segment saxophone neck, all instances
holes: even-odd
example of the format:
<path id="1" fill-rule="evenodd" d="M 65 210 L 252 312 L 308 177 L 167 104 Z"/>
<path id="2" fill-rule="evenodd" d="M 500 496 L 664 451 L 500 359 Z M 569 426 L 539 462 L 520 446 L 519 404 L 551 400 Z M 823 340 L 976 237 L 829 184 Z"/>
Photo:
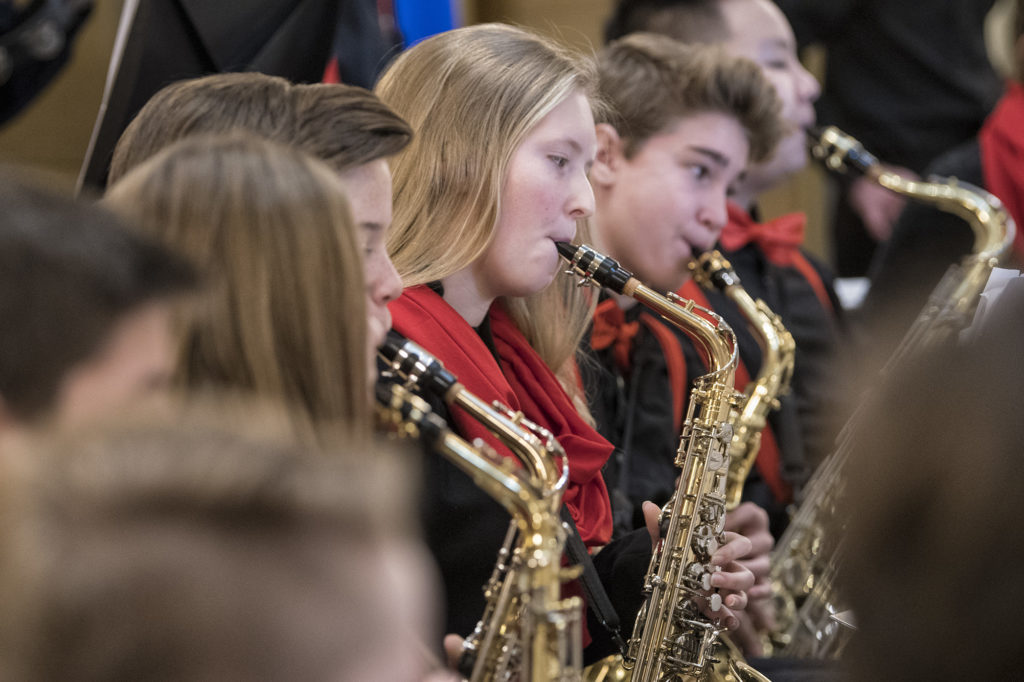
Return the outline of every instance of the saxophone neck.
<path id="1" fill-rule="evenodd" d="M 832 171 L 845 173 L 855 169 L 882 187 L 913 200 L 933 205 L 940 210 L 956 215 L 968 223 L 975 237 L 973 252 L 979 260 L 999 262 L 1006 256 L 1013 242 L 1016 226 L 1000 200 L 989 192 L 954 178 L 941 178 L 925 181 L 908 178 L 887 168 L 865 149 L 859 141 L 833 126 L 808 132 L 808 143 L 812 155 Z"/>
<path id="2" fill-rule="evenodd" d="M 391 330 L 380 350 L 379 356 L 387 364 L 389 372 L 404 382 L 407 389 L 415 388 L 431 393 L 451 405 L 457 405 L 490 431 L 510 449 L 531 474 L 537 488 L 547 490 L 551 509 L 557 509 L 561 502 L 561 495 L 568 483 L 568 463 L 563 450 L 549 431 L 530 421 L 520 412 L 516 412 L 498 402 L 488 403 L 468 390 L 440 361 L 421 347 Z"/>
<path id="3" fill-rule="evenodd" d="M 688 266 L 694 279 L 703 289 L 720 291 L 734 303 L 743 315 L 761 348 L 762 354 L 762 367 L 757 381 L 762 384 L 770 376 L 783 385 L 779 390 L 785 390 L 791 379 L 795 353 L 795 342 L 778 315 L 761 299 L 754 299 L 745 288 L 729 262 L 717 249 L 695 256 Z"/>
<path id="4" fill-rule="evenodd" d="M 481 441 L 470 443 L 452 432 L 445 421 L 433 413 L 428 403 L 400 384 L 380 382 L 376 387 L 378 429 L 388 435 L 402 437 L 418 437 L 472 478 L 474 483 L 500 504 L 525 528 L 544 508 L 546 492 L 530 475 Z"/>

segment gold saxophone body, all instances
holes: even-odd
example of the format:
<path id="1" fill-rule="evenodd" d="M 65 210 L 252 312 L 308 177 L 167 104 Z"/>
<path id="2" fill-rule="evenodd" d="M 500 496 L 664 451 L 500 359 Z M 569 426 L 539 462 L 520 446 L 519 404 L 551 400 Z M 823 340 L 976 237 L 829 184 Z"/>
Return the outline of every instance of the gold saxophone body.
<path id="1" fill-rule="evenodd" d="M 558 243 L 559 252 L 570 265 L 568 274 L 581 276 L 581 285 L 601 285 L 619 294 L 633 297 L 691 336 L 709 361 L 710 372 L 697 379 L 692 390 L 675 463 L 680 470 L 676 491 L 661 513 L 662 537 L 655 549 L 644 581 L 645 602 L 638 615 L 627 650 L 621 659 L 604 662 L 588 670 L 588 680 L 679 681 L 705 681 L 714 679 L 721 629 L 716 621 L 705 616 L 701 608 L 706 604 L 715 612 L 721 607 L 721 596 L 711 590 L 711 556 L 723 541 L 730 444 L 733 437 L 733 412 L 738 397 L 734 387 L 737 353 L 734 333 L 716 314 L 672 293 L 663 296 L 646 287 L 614 261 L 588 247 Z M 753 671 L 739 661 L 734 668 L 740 676 Z"/>
<path id="2" fill-rule="evenodd" d="M 761 432 L 766 427 L 768 414 L 779 407 L 779 398 L 788 392 L 793 372 L 796 346 L 793 338 L 780 319 L 762 299 L 753 299 L 743 286 L 728 260 L 717 249 L 703 254 L 691 261 L 690 269 L 695 281 L 705 289 L 718 289 L 737 305 L 758 340 L 762 353 L 762 363 L 758 375 L 744 390 L 744 397 L 734 424 L 734 433 L 730 448 L 730 464 L 726 492 L 727 510 L 734 509 L 740 504 L 745 481 L 755 463 L 761 442 Z"/>
<path id="3" fill-rule="evenodd" d="M 924 182 L 910 180 L 884 169 L 857 141 L 832 126 L 810 136 L 811 153 L 833 171 L 858 170 L 883 187 L 916 201 L 927 203 L 965 219 L 975 235 L 972 252 L 950 267 L 882 371 L 884 377 L 922 347 L 947 339 L 969 325 L 990 273 L 1009 251 L 1016 227 L 998 199 L 986 191 L 952 179 Z M 804 500 L 773 552 L 771 573 L 778 627 L 772 638 L 775 650 L 792 657 L 837 658 L 847 640 L 846 630 L 833 617 L 843 610 L 834 586 L 842 554 L 842 520 L 837 517 L 837 505 L 843 493 L 843 474 L 851 448 L 851 434 L 855 432 L 862 412 L 857 410 L 839 435 L 836 448 L 806 484 Z"/>
<path id="4" fill-rule="evenodd" d="M 500 490 L 501 497 L 482 485 L 513 517 L 492 575 L 484 587 L 485 611 L 473 633 L 465 641 L 461 668 L 470 682 L 489 682 L 493 680 L 532 682 L 580 682 L 582 673 L 582 601 L 579 597 L 560 598 L 562 583 L 577 574 L 560 566 L 567 534 L 559 515 L 563 493 L 568 481 L 568 464 L 563 450 L 549 432 L 499 403 L 488 404 L 470 392 L 435 358 L 415 344 L 391 332 L 381 351 L 392 373 L 404 381 L 407 387 L 430 391 L 450 404 L 461 406 L 502 440 L 524 465 L 514 469 L 526 482 L 514 496 Z M 507 466 L 513 466 L 512 461 L 495 454 Z"/>

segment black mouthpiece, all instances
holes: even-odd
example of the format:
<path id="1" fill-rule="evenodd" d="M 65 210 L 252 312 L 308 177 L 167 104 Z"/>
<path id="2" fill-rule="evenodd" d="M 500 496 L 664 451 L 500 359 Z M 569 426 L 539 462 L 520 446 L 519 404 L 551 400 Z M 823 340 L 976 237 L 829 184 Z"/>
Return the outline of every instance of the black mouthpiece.
<path id="1" fill-rule="evenodd" d="M 423 388 L 443 397 L 457 381 L 456 377 L 444 367 L 442 363 L 426 351 L 394 330 L 390 330 L 379 351 L 381 356 L 387 361 L 391 368 L 404 379 L 411 379 Z"/>
<path id="2" fill-rule="evenodd" d="M 614 260 L 599 253 L 587 245 L 576 246 L 565 242 L 558 242 L 556 246 L 561 256 L 571 265 L 573 273 L 587 280 L 592 280 L 601 286 L 620 294 L 624 293 L 625 286 L 633 277 L 632 273 L 622 267 Z"/>
<path id="3" fill-rule="evenodd" d="M 725 291 L 731 285 L 740 285 L 740 280 L 730 262 L 717 249 L 706 253 L 700 253 L 694 249 L 694 258 L 691 269 L 699 281 L 705 281 L 719 290 Z"/>
<path id="4" fill-rule="evenodd" d="M 571 262 L 571 261 L 577 250 L 577 247 L 567 242 L 556 242 L 556 248 L 560 256 Z"/>
<path id="5" fill-rule="evenodd" d="M 825 127 L 819 126 L 811 126 L 805 129 L 808 145 L 814 145 L 820 143 L 825 132 Z"/>
<path id="6" fill-rule="evenodd" d="M 446 421 L 432 411 L 428 403 L 392 382 L 381 380 L 375 385 L 376 399 L 380 405 L 397 411 L 402 421 L 414 424 L 418 427 L 420 437 L 428 443 L 434 443 L 443 436 L 447 427 Z"/>
<path id="7" fill-rule="evenodd" d="M 834 126 L 822 128 L 812 128 L 807 131 L 809 147 L 813 156 L 822 161 L 833 171 L 844 172 L 850 168 L 862 172 L 867 172 L 870 168 L 878 166 L 878 160 L 864 148 L 858 140 Z"/>

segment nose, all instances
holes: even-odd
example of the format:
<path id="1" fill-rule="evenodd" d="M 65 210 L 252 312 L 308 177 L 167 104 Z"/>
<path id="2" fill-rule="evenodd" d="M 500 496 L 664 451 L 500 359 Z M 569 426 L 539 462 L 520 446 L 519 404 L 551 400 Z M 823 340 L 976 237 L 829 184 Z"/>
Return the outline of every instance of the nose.
<path id="1" fill-rule="evenodd" d="M 396 299 L 401 295 L 403 288 L 402 282 L 393 263 L 387 255 L 381 255 L 375 269 L 376 271 L 370 284 L 370 294 L 372 301 L 376 304 L 384 306 L 389 302 Z"/>
<path id="2" fill-rule="evenodd" d="M 710 197 L 704 202 L 697 217 L 703 225 L 714 233 L 716 241 L 727 221 L 727 201 L 724 191 L 720 196 Z"/>
<path id="3" fill-rule="evenodd" d="M 800 95 L 805 101 L 814 102 L 818 99 L 821 93 L 821 86 L 817 79 L 801 64 L 798 67 L 798 91 Z"/>
<path id="4" fill-rule="evenodd" d="M 592 187 L 585 172 L 581 172 L 574 177 L 568 202 L 567 207 L 568 212 L 571 217 L 578 220 L 586 218 L 592 215 L 595 209 L 595 199 Z"/>

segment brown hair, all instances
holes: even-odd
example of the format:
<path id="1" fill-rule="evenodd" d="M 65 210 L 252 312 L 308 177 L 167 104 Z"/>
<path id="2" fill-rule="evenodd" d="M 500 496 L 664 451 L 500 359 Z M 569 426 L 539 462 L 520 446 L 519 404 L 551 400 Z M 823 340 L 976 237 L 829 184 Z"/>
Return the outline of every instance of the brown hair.
<path id="1" fill-rule="evenodd" d="M 729 29 L 721 7 L 721 0 L 619 0 L 605 25 L 604 38 L 606 43 L 636 32 L 655 32 L 670 36 L 687 43 L 716 43 L 728 38 Z"/>
<path id="2" fill-rule="evenodd" d="M 293 85 L 292 95 L 294 103 L 296 126 L 290 143 L 341 171 L 379 159 L 393 156 L 406 147 L 412 137 L 412 130 L 408 124 L 371 92 L 355 86 L 327 84 Z"/>
<path id="3" fill-rule="evenodd" d="M 131 172 L 110 189 L 104 203 L 136 222 L 146 232 L 194 259 L 211 281 L 212 292 L 184 332 L 178 374 L 183 384 L 250 390 L 262 395 L 296 402 L 314 421 L 340 419 L 365 427 L 368 420 L 366 298 L 361 259 L 354 226 L 340 180 L 327 166 L 293 149 L 246 135 L 223 138 L 194 137 L 178 142 Z"/>
<path id="4" fill-rule="evenodd" d="M 412 135 L 410 127 L 371 92 L 359 87 L 337 84 L 294 85 L 282 78 L 256 73 L 225 73 L 177 82 L 165 87 L 149 100 L 125 131 L 115 148 L 109 179 L 112 185 L 129 170 L 175 141 L 191 135 L 244 131 L 288 145 L 295 146 L 340 171 L 378 159 L 392 156 L 407 145 Z"/>
<path id="5" fill-rule="evenodd" d="M 268 406 L 218 400 L 183 413 L 72 433 L 5 454 L 0 520 L 0 589 L 5 607 L 0 619 L 0 677 L 9 682 L 42 682 L 73 679 L 87 682 L 193 680 L 294 680 L 359 679 L 378 638 L 407 647 L 424 635 L 387 618 L 395 612 L 377 603 L 386 584 L 378 561 L 383 552 L 418 551 L 413 540 L 408 469 L 390 449 L 377 446 L 371 456 L 345 440 L 316 448 L 295 437 L 285 416 Z"/>
<path id="6" fill-rule="evenodd" d="M 1024 537 L 1014 523 L 1024 516 L 1024 470 L 1019 462 L 1024 424 L 1020 417 L 1020 388 L 1024 383 L 1024 366 L 1013 360 L 1018 354 L 1024 316 L 1024 300 L 1020 286 L 1008 286 L 989 312 L 991 321 L 970 343 L 936 349 L 922 349 L 873 392 L 873 399 L 852 433 L 846 487 L 837 516 L 849 521 L 843 540 L 848 550 L 840 566 L 844 601 L 856 614 L 858 631 L 843 655 L 853 680 L 929 680 L 942 681 L 1015 679 L 1024 660 L 1016 627 L 1024 591 L 1019 568 L 1024 558 Z"/>
<path id="7" fill-rule="evenodd" d="M 125 130 L 115 147 L 107 183 L 112 185 L 130 170 L 174 142 L 190 135 L 245 130 L 269 139 L 287 138 L 294 127 L 292 106 L 289 96 L 290 83 L 286 79 L 258 73 L 227 73 L 180 81 L 166 86 L 150 98 Z"/>
<path id="8" fill-rule="evenodd" d="M 196 274 L 188 263 L 148 240 L 135 235 L 120 219 L 103 208 L 78 202 L 42 190 L 17 178 L 13 172 L 0 169 L 0 348 L 0 398 L 6 411 L 19 421 L 44 417 L 51 409 L 68 371 L 97 352 L 121 319 L 149 303 L 195 289 Z"/>
<path id="9" fill-rule="evenodd" d="M 604 121 L 616 128 L 625 143 L 624 152 L 628 158 L 635 154 L 650 137 L 663 131 L 681 118 L 702 112 L 716 112 L 734 117 L 744 129 L 750 148 L 750 162 L 759 162 L 769 158 L 783 134 L 783 124 L 780 118 L 781 105 L 773 87 L 756 64 L 746 59 L 729 55 L 721 46 L 685 45 L 665 36 L 639 32 L 613 42 L 600 53 L 598 61 L 601 95 L 610 105 Z"/>

